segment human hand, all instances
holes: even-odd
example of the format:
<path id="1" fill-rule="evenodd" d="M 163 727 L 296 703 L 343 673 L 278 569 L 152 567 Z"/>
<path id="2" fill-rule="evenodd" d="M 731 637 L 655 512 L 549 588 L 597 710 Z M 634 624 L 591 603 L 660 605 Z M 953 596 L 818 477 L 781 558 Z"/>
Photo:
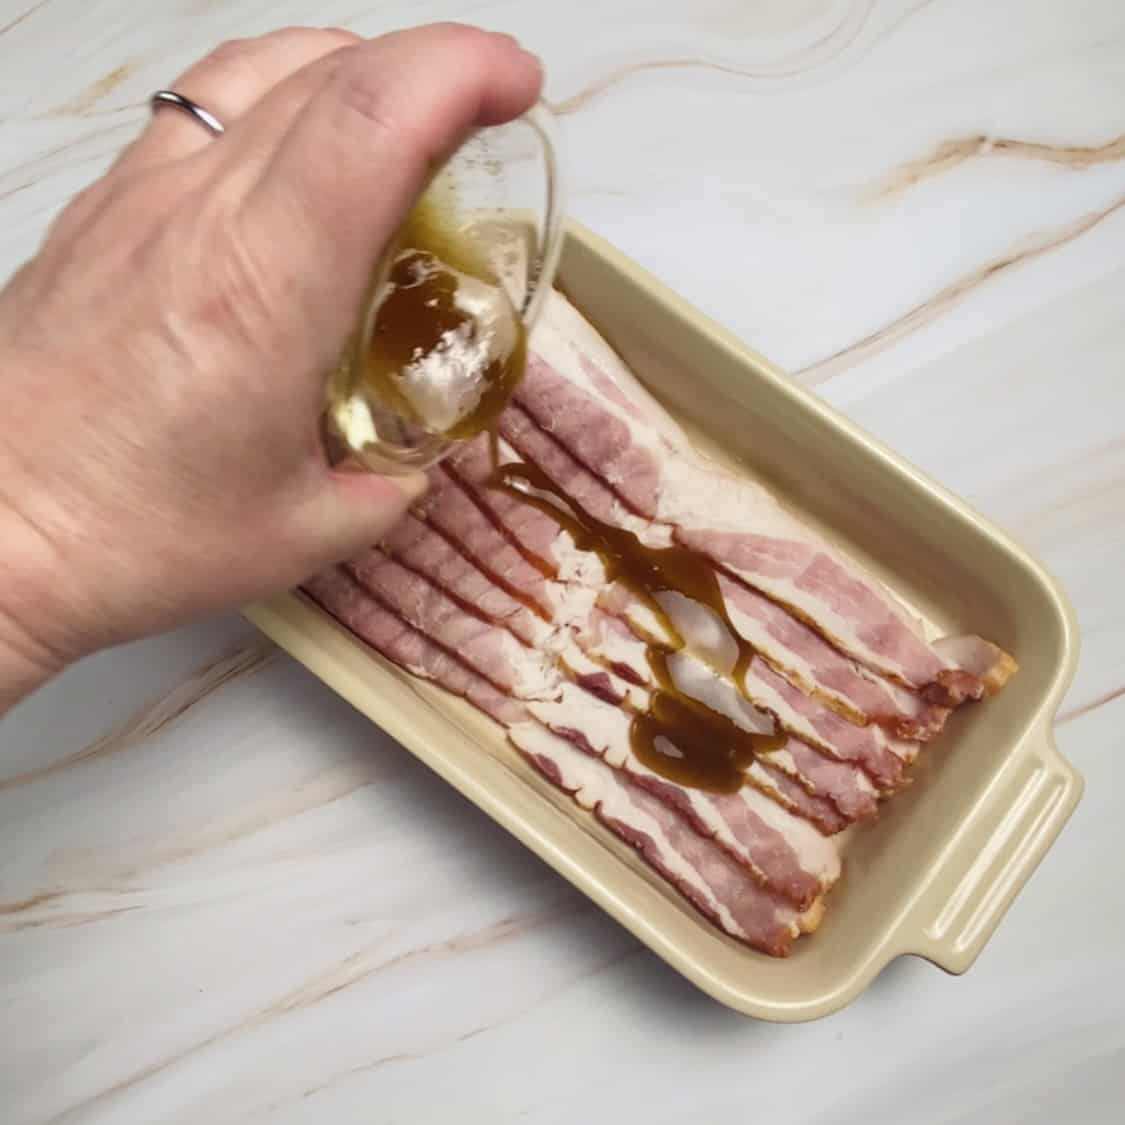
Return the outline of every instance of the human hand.
<path id="1" fill-rule="evenodd" d="M 0 425 L 0 710 L 67 663 L 92 650 L 166 628 L 193 616 L 282 590 L 375 541 L 417 494 L 421 482 L 331 469 L 320 438 L 324 382 L 356 317 L 371 269 L 434 166 L 475 126 L 511 120 L 533 103 L 542 82 L 538 63 L 509 38 L 454 25 L 436 25 L 365 41 L 341 31 L 294 29 L 221 47 L 172 86 L 219 116 L 227 131 L 216 139 L 183 113 L 163 109 L 105 176 L 76 198 L 55 223 L 40 250 L 0 295 L 0 368 L 5 400 Z"/>

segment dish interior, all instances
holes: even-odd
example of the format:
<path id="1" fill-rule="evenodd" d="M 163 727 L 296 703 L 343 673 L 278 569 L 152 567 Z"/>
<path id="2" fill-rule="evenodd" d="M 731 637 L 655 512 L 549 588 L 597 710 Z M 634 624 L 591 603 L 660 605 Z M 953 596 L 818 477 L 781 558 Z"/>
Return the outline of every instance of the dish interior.
<path id="1" fill-rule="evenodd" d="M 266 632 L 622 921 L 675 967 L 723 1002 L 764 1019 L 797 1020 L 823 1015 L 846 1002 L 899 952 L 918 952 L 957 972 L 967 967 L 1077 801 L 1082 782 L 1050 747 L 1049 723 L 1073 668 L 1076 647 L 1071 613 L 1053 583 L 1022 551 L 964 507 L 834 414 L 589 233 L 573 227 L 565 240 L 559 285 L 707 453 L 765 482 L 786 504 L 864 562 L 937 634 L 975 631 L 1017 656 L 1021 670 L 997 698 L 958 710 L 941 736 L 921 753 L 910 788 L 885 805 L 877 822 L 856 830 L 845 846 L 845 874 L 831 895 L 822 927 L 783 961 L 756 954 L 717 931 L 623 845 L 526 765 L 508 745 L 500 729 L 460 700 L 404 674 L 357 641 L 312 603 L 295 595 L 247 611 Z"/>

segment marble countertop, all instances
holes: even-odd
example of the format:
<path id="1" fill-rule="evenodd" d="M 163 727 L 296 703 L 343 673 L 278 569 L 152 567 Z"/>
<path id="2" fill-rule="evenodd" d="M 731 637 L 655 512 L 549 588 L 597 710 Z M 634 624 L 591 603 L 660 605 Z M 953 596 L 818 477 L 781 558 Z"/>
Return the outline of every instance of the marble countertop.
<path id="1" fill-rule="evenodd" d="M 867 1123 L 1119 1122 L 1125 1113 L 1124 820 L 1111 806 L 1125 784 L 1125 374 L 1125 5 L 1110 0 L 618 0 L 614 3 L 303 0 L 163 0 L 0 0 L 0 275 L 16 268 L 64 201 L 99 172 L 145 119 L 144 98 L 217 41 L 289 23 L 340 24 L 368 34 L 433 18 L 460 18 L 517 33 L 546 59 L 550 98 L 564 118 L 573 214 L 1013 533 L 1059 576 L 1077 608 L 1084 636 L 1081 668 L 1058 721 L 1059 746 L 1087 777 L 1086 799 L 972 971 L 956 980 L 917 960 L 896 961 L 852 1007 L 820 1023 L 782 1028 L 741 1019 L 695 991 L 498 828 L 234 616 L 91 658 L 17 709 L 0 728 L 0 1119 L 13 1123 L 569 1121 Z"/>

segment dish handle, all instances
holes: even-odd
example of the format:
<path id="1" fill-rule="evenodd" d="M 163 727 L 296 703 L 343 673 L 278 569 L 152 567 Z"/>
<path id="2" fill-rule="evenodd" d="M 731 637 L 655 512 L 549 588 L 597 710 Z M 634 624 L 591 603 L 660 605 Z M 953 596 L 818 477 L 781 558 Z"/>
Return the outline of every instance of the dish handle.
<path id="1" fill-rule="evenodd" d="M 962 974 L 972 965 L 1016 897 L 1062 829 L 1083 794 L 1084 783 L 1080 774 L 1058 753 L 1054 742 L 1052 717 L 1045 717 L 1026 734 L 1019 752 L 989 786 L 939 861 L 935 875 L 917 901 L 905 928 L 905 952 L 917 954 L 952 974 Z"/>

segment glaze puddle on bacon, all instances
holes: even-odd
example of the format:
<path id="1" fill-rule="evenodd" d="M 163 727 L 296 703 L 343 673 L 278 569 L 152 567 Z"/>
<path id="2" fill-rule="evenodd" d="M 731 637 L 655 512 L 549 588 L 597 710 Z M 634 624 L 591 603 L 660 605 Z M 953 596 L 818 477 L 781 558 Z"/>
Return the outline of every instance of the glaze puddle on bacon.
<path id="1" fill-rule="evenodd" d="M 969 636 L 930 640 L 878 581 L 782 508 L 762 487 L 705 460 L 578 312 L 554 293 L 533 336 L 527 373 L 493 435 L 464 444 L 431 473 L 431 490 L 378 548 L 305 584 L 306 594 L 386 658 L 466 699 L 503 726 L 516 751 L 621 839 L 725 933 L 767 954 L 785 956 L 799 935 L 814 930 L 841 869 L 839 832 L 876 815 L 879 804 L 903 785 L 922 744 L 938 736 L 952 709 L 998 690 L 1016 670 L 1015 660 L 987 641 Z"/>

